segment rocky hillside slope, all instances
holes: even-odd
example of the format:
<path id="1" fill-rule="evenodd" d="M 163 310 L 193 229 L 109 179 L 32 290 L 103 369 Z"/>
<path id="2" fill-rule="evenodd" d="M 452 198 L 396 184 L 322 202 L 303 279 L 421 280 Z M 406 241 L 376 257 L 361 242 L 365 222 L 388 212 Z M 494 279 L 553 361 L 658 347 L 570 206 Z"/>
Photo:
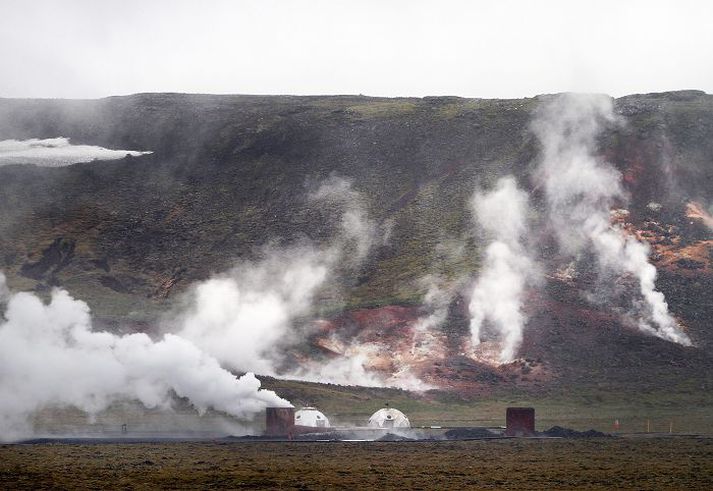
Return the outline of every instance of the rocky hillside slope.
<path id="1" fill-rule="evenodd" d="M 379 339 L 401 354 L 409 350 L 398 346 L 423 312 L 424 278 L 437 276 L 457 290 L 441 330 L 444 352 L 440 360 L 411 360 L 422 368 L 425 379 L 440 387 L 481 392 L 502 385 L 543 391 L 557 382 L 691 391 L 709 387 L 713 362 L 712 296 L 713 278 L 713 96 L 695 91 L 626 96 L 615 101 L 615 109 L 628 123 L 601 136 L 601 153 L 622 172 L 629 199 L 615 219 L 652 246 L 652 261 L 660 271 L 657 285 L 697 346 L 689 349 L 627 329 L 608 307 L 585 302 L 581 294 L 587 286 L 587 274 L 571 277 L 566 270 L 549 271 L 540 287 L 529 293 L 527 310 L 530 318 L 519 362 L 503 367 L 484 366 L 462 356 L 456 339 L 468 330 L 466 287 L 459 284 L 477 273 L 483 245 L 474 233 L 468 202 L 477 186 L 487 187 L 504 174 L 512 174 L 533 194 L 533 216 L 545 206 L 535 173 L 539 147 L 528 126 L 541 99 L 491 100 L 454 98 L 391 99 L 350 96 L 317 97 L 144 94 L 95 100 L 0 100 L 0 140 L 67 137 L 73 142 L 110 148 L 154 151 L 151 155 L 53 168 L 18 165 L 0 166 L 0 266 L 14 288 L 43 291 L 58 284 L 89 303 L 100 325 L 116 330 L 151 330 L 155 319 L 188 285 L 254 256 L 267 244 L 288 245 L 306 239 L 326 244 L 340 224 L 332 209 L 316 207 L 306 199 L 308 187 L 332 175 L 347 178 L 364 198 L 370 216 L 389 230 L 388 240 L 377 245 L 361 266 L 321 291 L 318 305 L 321 323 L 294 357 L 308 357 L 340 349 L 329 344 L 334 329 L 365 341 Z M 545 232 L 535 240 L 538 256 L 546 263 L 557 254 Z M 371 360 L 386 371 L 390 360 Z"/>

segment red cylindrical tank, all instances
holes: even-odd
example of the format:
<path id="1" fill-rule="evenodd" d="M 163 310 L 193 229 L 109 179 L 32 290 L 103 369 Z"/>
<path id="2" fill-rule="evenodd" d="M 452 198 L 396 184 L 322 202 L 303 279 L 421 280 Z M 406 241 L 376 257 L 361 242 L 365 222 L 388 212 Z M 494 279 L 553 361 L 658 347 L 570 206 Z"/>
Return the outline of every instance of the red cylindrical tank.
<path id="1" fill-rule="evenodd" d="M 522 407 L 509 407 L 506 411 L 506 436 L 531 436 L 535 434 L 535 412 L 534 408 Z"/>
<path id="2" fill-rule="evenodd" d="M 294 433 L 294 407 L 266 407 L 266 436 L 272 436 L 291 437 Z"/>

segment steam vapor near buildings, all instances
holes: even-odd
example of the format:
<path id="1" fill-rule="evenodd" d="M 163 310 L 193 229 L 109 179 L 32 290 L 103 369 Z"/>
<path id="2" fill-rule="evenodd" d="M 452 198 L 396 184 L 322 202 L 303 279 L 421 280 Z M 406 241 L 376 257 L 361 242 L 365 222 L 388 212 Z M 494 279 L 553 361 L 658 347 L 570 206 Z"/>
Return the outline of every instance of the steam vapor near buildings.
<path id="1" fill-rule="evenodd" d="M 10 440 L 33 435 L 30 416 L 37 410 L 53 406 L 78 408 L 91 416 L 108 408 L 111 403 L 121 400 L 137 400 L 148 408 L 170 409 L 174 395 L 187 398 L 200 414 L 212 408 L 239 419 L 250 419 L 269 406 L 290 406 L 289 402 L 279 397 L 272 391 L 261 389 L 260 383 L 251 372 L 238 378 L 221 367 L 217 360 L 183 337 L 167 334 L 157 341 L 142 333 L 121 336 L 93 329 L 89 308 L 85 302 L 72 298 L 65 290 L 55 289 L 48 304 L 32 293 L 23 292 L 15 293 L 7 289 L 4 275 L 0 273 L 0 290 L 3 294 L 4 318 L 0 320 L 0 440 Z"/>

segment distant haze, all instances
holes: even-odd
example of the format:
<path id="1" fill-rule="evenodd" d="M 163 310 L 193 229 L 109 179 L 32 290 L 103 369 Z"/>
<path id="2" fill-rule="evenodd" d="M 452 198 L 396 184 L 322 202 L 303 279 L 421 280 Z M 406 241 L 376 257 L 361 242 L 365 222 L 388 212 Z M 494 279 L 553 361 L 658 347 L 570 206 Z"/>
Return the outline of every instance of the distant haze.
<path id="1" fill-rule="evenodd" d="M 56 97 L 89 98 L 140 92 L 178 92 L 280 94 L 358 94 L 392 96 L 456 95 L 474 97 L 520 97 L 564 91 L 601 92 L 612 95 L 694 88 L 713 93 L 713 28 L 713 2 L 684 0 L 578 1 L 348 1 L 328 0 L 260 1 L 74 0 L 3 0 L 0 4 L 0 97 Z"/>

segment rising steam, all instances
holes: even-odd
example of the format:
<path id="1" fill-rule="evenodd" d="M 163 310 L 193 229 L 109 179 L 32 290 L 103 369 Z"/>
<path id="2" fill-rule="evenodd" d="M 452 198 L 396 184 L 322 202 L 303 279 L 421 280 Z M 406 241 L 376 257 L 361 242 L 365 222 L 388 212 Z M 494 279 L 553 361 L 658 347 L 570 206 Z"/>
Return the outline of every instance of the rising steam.
<path id="1" fill-rule="evenodd" d="M 33 434 L 28 418 L 36 411 L 51 406 L 74 406 L 92 415 L 101 412 L 116 400 L 137 400 L 149 408 L 170 408 L 173 394 L 187 398 L 200 414 L 211 408 L 241 419 L 250 418 L 268 406 L 288 406 L 288 402 L 271 391 L 260 389 L 260 383 L 251 372 L 238 378 L 220 367 L 216 360 L 182 337 L 168 334 L 158 341 L 153 341 L 146 334 L 117 335 L 92 330 L 91 318 L 87 304 L 73 298 L 64 290 L 53 290 L 49 303 L 44 303 L 32 293 L 12 293 L 7 290 L 4 274 L 0 273 L 0 294 L 4 291 L 5 313 L 0 322 L 0 440 L 12 440 Z"/>
<path id="2" fill-rule="evenodd" d="M 295 319 L 310 312 L 314 295 L 329 277 L 337 256 L 336 251 L 330 249 L 322 250 L 311 244 L 296 248 L 268 250 L 264 260 L 246 262 L 237 266 L 229 272 L 198 284 L 191 293 L 189 306 L 177 321 L 181 327 L 179 333 L 210 353 L 227 366 L 240 371 L 254 371 L 262 374 L 276 375 L 281 364 L 284 349 L 296 341 Z"/>
<path id="3" fill-rule="evenodd" d="M 31 293 L 12 293 L 7 290 L 4 276 L 0 276 L 0 302 L 6 304 L 5 317 L 0 326 L 0 437 L 7 439 L 30 434 L 29 415 L 47 406 L 73 406 L 92 414 L 100 412 L 117 400 L 138 400 L 147 407 L 170 407 L 173 395 L 187 398 L 200 413 L 211 408 L 239 418 L 248 418 L 268 406 L 289 405 L 272 391 L 261 390 L 259 382 L 250 371 L 313 380 L 369 385 L 385 385 L 389 382 L 368 371 L 369 347 L 347 349 L 341 358 L 296 367 L 283 365 L 286 349 L 303 340 L 298 320 L 311 314 L 315 293 L 333 276 L 338 263 L 363 260 L 377 239 L 378 226 L 367 218 L 360 195 L 352 190 L 349 181 L 332 177 L 309 196 L 313 204 L 339 205 L 342 215 L 340 234 L 325 246 L 308 243 L 288 248 L 267 248 L 263 259 L 240 264 L 228 272 L 198 284 L 191 290 L 190 305 L 170 326 L 171 331 L 155 342 L 143 333 L 123 336 L 93 331 L 88 306 L 62 290 L 55 290 L 47 304 Z M 237 379 L 220 364 L 247 374 Z"/>
<path id="4" fill-rule="evenodd" d="M 343 385 L 356 385 L 370 387 L 396 387 L 407 390 L 421 391 L 433 388 L 413 374 L 410 360 L 403 360 L 401 354 L 380 343 L 355 341 L 348 344 L 343 344 L 337 339 L 332 339 L 333 346 L 340 346 L 339 352 L 341 356 L 325 360 L 306 361 L 297 369 L 289 374 L 289 378 L 299 380 L 328 382 Z"/>
<path id="5" fill-rule="evenodd" d="M 441 326 L 446 320 L 450 303 L 454 295 L 452 288 L 447 287 L 444 279 L 436 275 L 428 275 L 421 278 L 419 282 L 425 287 L 426 291 L 422 301 L 422 307 L 425 312 L 416 322 L 413 328 L 416 334 L 425 333 Z"/>
<path id="6" fill-rule="evenodd" d="M 499 354 L 499 363 L 507 363 L 513 361 L 522 342 L 524 325 L 526 320 L 522 310 L 523 297 L 525 286 L 534 276 L 534 263 L 530 260 L 523 244 L 527 230 L 526 218 L 528 203 L 527 193 L 519 189 L 514 178 L 506 177 L 499 180 L 494 189 L 489 192 L 476 192 L 472 202 L 473 213 L 479 226 L 490 242 L 485 252 L 481 273 L 474 286 L 469 306 L 471 316 L 470 325 L 473 346 L 480 344 L 484 322 L 489 321 L 496 332 L 502 347 Z"/>
<path id="7" fill-rule="evenodd" d="M 557 233 L 561 249 L 568 254 L 577 255 L 586 250 L 594 251 L 602 269 L 617 274 L 632 274 L 637 280 L 645 308 L 638 321 L 639 328 L 664 339 L 689 346 L 692 342 L 680 329 L 670 313 L 663 294 L 655 290 L 656 268 L 648 262 L 649 247 L 610 222 L 610 212 L 616 200 L 624 200 L 620 173 L 611 164 L 595 156 L 597 135 L 607 126 L 618 122 L 613 110 L 612 99 L 606 96 L 565 94 L 552 99 L 541 107 L 531 127 L 542 145 L 542 159 L 538 174 L 543 183 L 549 206 L 549 216 Z"/>
<path id="8" fill-rule="evenodd" d="M 341 234 L 334 239 L 334 244 L 344 257 L 348 256 L 351 263 L 358 266 L 367 256 L 379 238 L 382 243 L 389 237 L 389 227 L 380 227 L 372 220 L 368 216 L 365 200 L 360 193 L 353 189 L 351 181 L 338 176 L 333 175 L 322 182 L 319 187 L 310 194 L 309 198 L 312 203 L 328 209 L 335 209 L 341 211 Z"/>
<path id="9" fill-rule="evenodd" d="M 368 386 L 401 385 L 398 380 L 388 380 L 368 371 L 367 361 L 373 349 L 355 346 L 343 349 L 339 358 L 321 361 L 303 361 L 297 367 L 284 362 L 288 349 L 302 342 L 308 333 L 299 321 L 309 317 L 312 312 L 315 295 L 337 274 L 336 270 L 346 265 L 356 268 L 368 255 L 373 246 L 383 240 L 387 232 L 368 217 L 364 200 L 348 180 L 333 176 L 321 183 L 309 196 L 310 205 L 337 210 L 340 214 L 340 232 L 326 245 L 322 246 L 309 242 L 294 248 L 268 248 L 262 260 L 244 262 L 228 272 L 198 284 L 190 293 L 187 308 L 170 323 L 178 326 L 180 335 L 192 341 L 232 369 L 304 380 Z"/>

